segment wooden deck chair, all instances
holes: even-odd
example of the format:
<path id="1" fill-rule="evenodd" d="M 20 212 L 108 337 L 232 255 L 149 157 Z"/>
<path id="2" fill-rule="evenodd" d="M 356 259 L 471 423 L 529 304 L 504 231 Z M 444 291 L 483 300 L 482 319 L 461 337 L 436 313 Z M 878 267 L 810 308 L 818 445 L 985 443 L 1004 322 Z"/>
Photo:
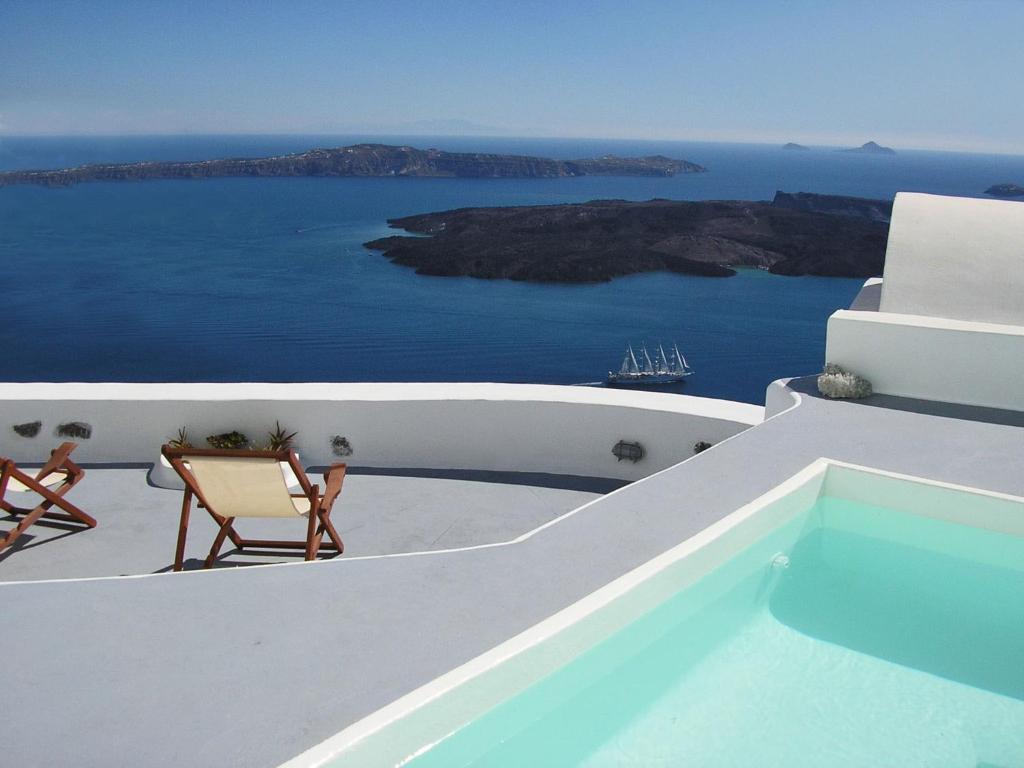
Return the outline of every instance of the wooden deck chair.
<path id="1" fill-rule="evenodd" d="M 65 494 L 84 477 L 85 471 L 68 457 L 77 446 L 74 442 L 65 442 L 51 452 L 51 457 L 41 469 L 33 476 L 19 469 L 13 460 L 0 457 L 0 509 L 11 515 L 23 517 L 0 542 L 0 552 L 12 545 L 33 524 L 41 519 L 80 524 L 90 528 L 96 527 L 96 520 L 64 498 Z M 6 500 L 7 491 L 31 492 L 42 498 L 40 503 L 32 508 L 17 507 Z M 63 511 L 51 511 L 54 506 Z"/>
<path id="2" fill-rule="evenodd" d="M 278 451 L 203 449 L 182 449 L 164 445 L 160 450 L 185 483 L 184 495 L 173 569 L 181 571 L 193 496 L 220 527 L 203 567 L 212 568 L 226 537 L 239 549 L 303 549 L 306 561 L 315 559 L 321 547 L 343 553 L 344 545 L 330 519 L 332 507 L 341 490 L 346 470 L 346 464 L 333 464 L 324 475 L 325 491 L 321 496 L 318 485 L 311 484 L 293 451 L 287 449 Z M 239 517 L 307 519 L 306 540 L 266 540 L 242 538 L 234 529 L 234 521 Z M 299 481 L 300 493 L 290 493 L 283 470 L 288 466 Z M 325 532 L 331 541 L 322 542 Z"/>

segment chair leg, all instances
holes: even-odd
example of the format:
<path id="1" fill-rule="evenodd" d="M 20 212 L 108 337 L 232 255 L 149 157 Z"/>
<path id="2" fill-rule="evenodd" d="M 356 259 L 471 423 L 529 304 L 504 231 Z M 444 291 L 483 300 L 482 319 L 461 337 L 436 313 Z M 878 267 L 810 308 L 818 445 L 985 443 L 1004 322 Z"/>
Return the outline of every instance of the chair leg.
<path id="1" fill-rule="evenodd" d="M 173 571 L 180 572 L 183 568 L 183 559 L 189 521 L 192 496 L 191 490 L 186 489 L 184 494 L 175 553 Z"/>
<path id="2" fill-rule="evenodd" d="M 317 557 L 321 548 L 324 533 L 324 529 L 322 525 L 318 525 L 314 536 L 313 559 Z"/>
<path id="3" fill-rule="evenodd" d="M 29 527 L 45 514 L 45 508 L 41 505 L 28 512 L 0 543 L 0 551 L 5 549 L 16 541 L 25 531 Z"/>
<path id="4" fill-rule="evenodd" d="M 208 556 L 204 564 L 204 568 L 211 568 L 233 524 L 234 518 L 229 517 L 225 518 L 215 538 Z"/>
<path id="5" fill-rule="evenodd" d="M 321 512 L 322 527 L 326 530 L 328 536 L 335 546 L 339 555 L 343 553 L 344 549 L 344 545 L 342 539 L 335 529 L 330 519 L 330 512 Z"/>
<path id="6" fill-rule="evenodd" d="M 317 540 L 316 532 L 318 515 L 316 509 L 311 509 L 308 516 L 307 533 L 305 553 L 305 561 L 311 561 L 315 558 L 319 549 L 319 541 L 315 541 Z"/>

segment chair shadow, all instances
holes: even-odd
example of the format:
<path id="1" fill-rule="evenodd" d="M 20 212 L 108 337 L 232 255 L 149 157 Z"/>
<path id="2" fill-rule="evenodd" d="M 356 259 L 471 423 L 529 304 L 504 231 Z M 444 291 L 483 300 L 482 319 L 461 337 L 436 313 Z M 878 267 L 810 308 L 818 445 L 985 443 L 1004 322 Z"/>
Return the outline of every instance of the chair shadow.
<path id="1" fill-rule="evenodd" d="M 15 553 L 36 548 L 91 529 L 80 524 L 68 521 L 40 519 L 35 522 L 8 547 L 0 552 L 0 564 Z M 30 531 L 37 527 L 60 530 L 65 532 L 61 534 L 40 539 Z M 0 518 L 0 523 L 11 523 L 15 526 L 19 523 L 23 516 L 10 514 L 6 514 Z M 6 536 L 9 530 L 0 530 L 0 537 Z"/>
<path id="2" fill-rule="evenodd" d="M 296 554 L 294 550 L 285 551 L 269 550 L 260 550 L 259 555 L 280 559 L 253 561 L 233 561 L 228 558 L 251 555 L 252 551 L 235 548 L 222 553 L 215 560 L 211 570 L 254 567 L 287 563 L 301 563 L 306 562 L 301 554 Z M 200 570 L 204 570 L 205 558 L 189 557 L 183 561 L 182 572 Z M 340 556 L 335 550 L 321 550 L 315 561 L 330 560 Z M 157 574 L 173 572 L 173 563 L 151 573 Z"/>

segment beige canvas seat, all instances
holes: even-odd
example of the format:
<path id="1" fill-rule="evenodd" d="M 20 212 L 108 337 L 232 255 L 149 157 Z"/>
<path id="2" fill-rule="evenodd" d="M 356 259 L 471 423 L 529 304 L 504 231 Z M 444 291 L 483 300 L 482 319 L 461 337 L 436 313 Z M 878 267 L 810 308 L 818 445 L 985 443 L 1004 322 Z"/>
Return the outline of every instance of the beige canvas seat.
<path id="1" fill-rule="evenodd" d="M 343 552 L 343 543 L 330 519 L 332 507 L 341 490 L 346 468 L 345 464 L 332 465 L 324 475 L 325 489 L 321 496 L 318 485 L 311 484 L 293 451 L 249 451 L 206 449 L 180 449 L 164 445 L 161 452 L 186 484 L 173 570 L 182 570 L 189 518 L 193 496 L 214 519 L 219 529 L 203 567 L 213 566 L 226 537 L 239 549 L 303 549 L 306 561 L 315 559 L 321 548 Z M 306 521 L 307 532 L 305 540 L 271 540 L 242 538 L 234 529 L 234 520 L 244 518 L 292 518 Z M 288 470 L 298 479 L 300 492 L 291 494 L 288 486 Z M 322 542 L 325 532 L 330 542 Z"/>
<path id="2" fill-rule="evenodd" d="M 10 546 L 32 525 L 40 520 L 59 521 L 64 523 L 81 524 L 90 529 L 97 525 L 96 520 L 66 499 L 65 494 L 84 477 L 85 471 L 70 459 L 70 454 L 78 446 L 71 442 L 65 442 L 52 452 L 46 464 L 33 475 L 20 470 L 13 460 L 0 458 L 0 509 L 12 516 L 21 518 L 13 529 L 0 540 L 0 552 Z M 41 499 L 34 507 L 18 507 L 6 499 L 8 491 L 18 493 L 30 493 Z M 52 511 L 55 506 L 61 511 Z"/>

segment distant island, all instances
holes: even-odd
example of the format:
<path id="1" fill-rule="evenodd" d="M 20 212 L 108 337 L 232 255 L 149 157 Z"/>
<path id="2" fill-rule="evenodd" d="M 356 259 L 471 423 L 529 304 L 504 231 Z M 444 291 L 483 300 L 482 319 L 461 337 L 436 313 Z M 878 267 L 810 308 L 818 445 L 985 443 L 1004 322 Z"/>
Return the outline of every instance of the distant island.
<path id="1" fill-rule="evenodd" d="M 566 161 L 526 156 L 479 153 L 453 153 L 439 150 L 377 144 L 359 144 L 335 149 L 316 149 L 301 153 L 254 159 L 228 159 L 182 162 L 148 162 L 88 165 L 60 170 L 32 170 L 0 172 L 0 185 L 31 184 L 63 186 L 92 181 L 128 181 L 162 179 L 196 179 L 222 177 L 403 177 L 504 178 L 550 178 L 588 176 L 670 176 L 707 171 L 703 166 L 684 160 L 677 160 L 659 155 L 627 159 L 609 154 L 598 158 Z"/>
<path id="2" fill-rule="evenodd" d="M 985 190 L 985 193 L 992 196 L 1012 198 L 1013 197 L 1024 197 L 1024 186 L 1010 183 L 1003 183 L 994 185 Z"/>
<path id="3" fill-rule="evenodd" d="M 852 153 L 891 155 L 895 155 L 896 151 L 890 147 L 882 146 L 873 141 L 870 141 L 858 147 L 838 150 L 843 152 Z"/>
<path id="4" fill-rule="evenodd" d="M 386 237 L 364 244 L 399 264 L 414 267 L 419 274 L 569 283 L 601 282 L 632 273 L 663 271 L 718 277 L 734 275 L 737 267 L 761 268 L 777 274 L 864 277 L 882 274 L 891 202 L 834 196 L 778 192 L 772 202 L 730 201 L 681 202 L 660 199 L 643 202 L 604 200 L 569 205 L 469 208 L 390 219 L 388 224 L 416 235 Z"/>
<path id="5" fill-rule="evenodd" d="M 804 145 L 792 142 L 788 142 L 782 146 L 782 150 L 795 151 L 809 151 L 810 148 Z"/>

